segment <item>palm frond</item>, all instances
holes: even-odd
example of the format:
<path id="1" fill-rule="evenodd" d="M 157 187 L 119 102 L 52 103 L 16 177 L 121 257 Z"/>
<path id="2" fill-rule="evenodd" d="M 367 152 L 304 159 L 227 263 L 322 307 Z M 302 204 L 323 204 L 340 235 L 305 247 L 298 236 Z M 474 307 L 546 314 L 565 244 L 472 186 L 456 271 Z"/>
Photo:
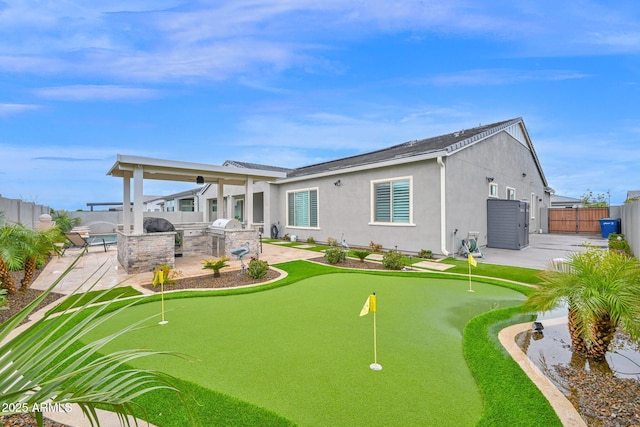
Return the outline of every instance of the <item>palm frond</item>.
<path id="1" fill-rule="evenodd" d="M 114 300 L 87 310 L 89 306 L 110 290 L 97 293 L 95 297 L 81 304 L 77 303 L 61 313 L 49 314 L 26 330 L 9 340 L 10 333 L 64 278 L 76 265 L 83 254 L 80 254 L 60 277 L 53 282 L 37 299 L 0 326 L 0 402 L 25 404 L 29 407 L 46 402 L 61 404 L 78 404 L 93 427 L 101 425 L 95 410 L 98 405 L 107 406 L 118 415 L 122 425 L 130 425 L 129 416 L 141 409 L 134 402 L 135 398 L 143 394 L 162 389 L 174 391 L 185 402 L 182 392 L 173 385 L 176 379 L 162 372 L 130 368 L 128 364 L 138 358 L 162 355 L 186 357 L 177 353 L 139 349 L 124 350 L 103 355 L 99 353 L 105 345 L 132 330 L 142 328 L 143 324 L 155 316 L 140 320 L 103 338 L 81 345 L 80 340 L 97 327 L 113 318 L 141 300 L 134 299 L 117 307 L 113 307 Z M 100 281 L 99 275 L 92 284 L 92 288 Z"/>

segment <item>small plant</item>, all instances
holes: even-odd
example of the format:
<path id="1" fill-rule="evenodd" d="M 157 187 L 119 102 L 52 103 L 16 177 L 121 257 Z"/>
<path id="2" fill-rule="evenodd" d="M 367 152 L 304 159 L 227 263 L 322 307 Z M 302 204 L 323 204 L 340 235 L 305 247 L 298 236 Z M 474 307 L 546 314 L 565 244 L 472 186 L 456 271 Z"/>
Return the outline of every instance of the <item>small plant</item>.
<path id="1" fill-rule="evenodd" d="M 370 241 L 370 243 L 369 245 L 372 253 L 378 253 L 382 252 L 382 245 L 380 244 L 375 243 L 374 241 Z"/>
<path id="2" fill-rule="evenodd" d="M 615 251 L 615 252 L 623 254 L 632 255 L 631 248 L 629 244 L 625 239 L 623 234 L 610 233 L 608 239 L 608 246 L 609 250 Z"/>
<path id="3" fill-rule="evenodd" d="M 8 309 L 7 304 L 7 297 L 6 299 L 7 290 L 5 289 L 0 289 L 0 310 L 4 310 Z"/>
<path id="4" fill-rule="evenodd" d="M 325 252 L 324 256 L 328 263 L 332 264 L 336 264 L 346 259 L 345 253 L 342 250 L 342 249 L 336 246 L 330 246 Z"/>
<path id="5" fill-rule="evenodd" d="M 263 277 L 267 275 L 269 268 L 269 264 L 265 261 L 261 260 L 252 257 L 252 258 L 248 265 L 247 270 L 247 274 L 254 279 L 258 279 Z"/>
<path id="6" fill-rule="evenodd" d="M 337 244 L 337 239 L 336 239 L 332 237 L 328 237 L 327 241 L 327 245 L 330 246 L 336 246 Z"/>
<path id="7" fill-rule="evenodd" d="M 177 283 L 177 278 L 181 276 L 182 272 L 179 270 L 174 270 L 172 266 L 168 264 L 159 264 L 154 268 L 153 273 L 153 279 L 152 284 L 156 287 L 159 283 L 160 285 L 158 273 L 162 270 L 163 284 L 168 285 L 172 285 Z"/>
<path id="8" fill-rule="evenodd" d="M 220 269 L 230 266 L 226 262 L 230 259 L 227 257 L 215 258 L 207 259 L 201 261 L 203 265 L 203 269 L 208 269 L 213 270 L 214 274 L 213 277 L 220 277 Z"/>
<path id="9" fill-rule="evenodd" d="M 352 253 L 362 262 L 364 262 L 364 260 L 367 256 L 371 254 L 371 252 L 367 250 L 354 250 Z"/>
<path id="10" fill-rule="evenodd" d="M 283 240 L 287 241 L 291 241 L 291 238 L 289 234 L 288 233 L 283 236 Z"/>
<path id="11" fill-rule="evenodd" d="M 392 249 L 385 253 L 383 256 L 382 265 L 386 268 L 394 270 L 400 270 L 404 267 L 403 256 L 400 252 Z"/>
<path id="12" fill-rule="evenodd" d="M 418 252 L 417 256 L 420 258 L 425 259 L 431 259 L 433 258 L 433 254 L 431 250 L 428 250 L 422 249 Z"/>
<path id="13" fill-rule="evenodd" d="M 311 244 L 315 244 L 316 242 L 314 238 L 313 237 L 309 237 L 306 239 L 306 243 Z"/>

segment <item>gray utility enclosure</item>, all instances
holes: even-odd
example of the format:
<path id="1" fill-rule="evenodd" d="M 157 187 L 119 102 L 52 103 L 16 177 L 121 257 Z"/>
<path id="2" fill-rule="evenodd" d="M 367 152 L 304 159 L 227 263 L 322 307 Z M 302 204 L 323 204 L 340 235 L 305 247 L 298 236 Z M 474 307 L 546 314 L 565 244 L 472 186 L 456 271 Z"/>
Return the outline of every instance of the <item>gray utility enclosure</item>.
<path id="1" fill-rule="evenodd" d="M 529 203 L 516 200 L 492 199 L 487 199 L 487 246 L 491 248 L 510 249 L 519 250 L 529 245 Z"/>

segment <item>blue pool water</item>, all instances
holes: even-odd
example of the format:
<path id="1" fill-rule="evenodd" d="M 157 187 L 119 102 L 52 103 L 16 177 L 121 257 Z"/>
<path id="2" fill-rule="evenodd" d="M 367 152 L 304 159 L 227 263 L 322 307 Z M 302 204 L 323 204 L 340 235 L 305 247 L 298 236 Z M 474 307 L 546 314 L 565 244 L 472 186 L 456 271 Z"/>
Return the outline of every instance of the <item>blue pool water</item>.
<path id="1" fill-rule="evenodd" d="M 117 234 L 94 234 L 90 235 L 89 240 L 92 243 L 97 242 L 102 243 L 102 238 L 106 244 L 113 244 L 117 243 Z"/>

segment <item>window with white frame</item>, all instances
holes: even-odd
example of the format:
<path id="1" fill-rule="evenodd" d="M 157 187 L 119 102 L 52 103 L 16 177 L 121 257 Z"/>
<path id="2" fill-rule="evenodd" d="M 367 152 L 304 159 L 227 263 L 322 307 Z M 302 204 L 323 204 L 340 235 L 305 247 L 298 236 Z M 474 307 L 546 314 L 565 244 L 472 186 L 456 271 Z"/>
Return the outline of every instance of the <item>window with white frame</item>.
<path id="1" fill-rule="evenodd" d="M 498 184 L 494 183 L 490 183 L 489 193 L 489 197 L 496 198 L 498 197 Z"/>
<path id="2" fill-rule="evenodd" d="M 377 223 L 390 223 L 407 224 L 412 223 L 412 181 L 411 177 L 404 177 L 388 180 L 372 181 L 372 222 Z"/>
<path id="3" fill-rule="evenodd" d="M 516 194 L 515 188 L 507 187 L 506 188 L 506 199 L 509 200 L 515 200 Z"/>
<path id="4" fill-rule="evenodd" d="M 536 203 L 536 195 L 533 193 L 531 193 L 530 202 L 530 219 L 535 219 L 535 213 L 536 207 L 535 209 Z"/>
<path id="5" fill-rule="evenodd" d="M 287 202 L 288 206 L 287 213 L 287 225 L 291 227 L 318 227 L 318 192 L 317 188 L 287 192 Z"/>

